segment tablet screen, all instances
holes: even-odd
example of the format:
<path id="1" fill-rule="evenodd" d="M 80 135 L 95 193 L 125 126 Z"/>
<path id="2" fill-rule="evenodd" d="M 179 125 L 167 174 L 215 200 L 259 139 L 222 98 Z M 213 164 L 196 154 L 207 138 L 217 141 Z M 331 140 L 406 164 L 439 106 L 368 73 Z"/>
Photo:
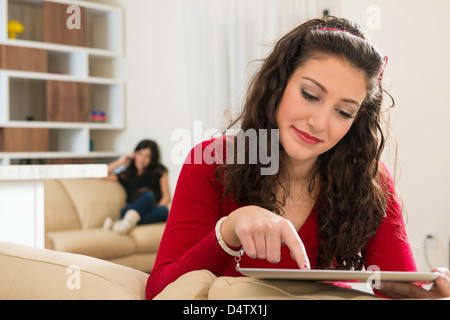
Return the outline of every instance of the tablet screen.
<path id="1" fill-rule="evenodd" d="M 330 281 L 353 282 L 364 282 L 377 280 L 382 281 L 410 282 L 424 284 L 432 282 L 438 277 L 438 273 L 401 272 L 387 271 L 359 271 L 337 270 L 311 270 L 289 269 L 270 269 L 248 268 L 240 268 L 239 272 L 246 276 L 270 280 L 292 280 L 315 281 Z"/>

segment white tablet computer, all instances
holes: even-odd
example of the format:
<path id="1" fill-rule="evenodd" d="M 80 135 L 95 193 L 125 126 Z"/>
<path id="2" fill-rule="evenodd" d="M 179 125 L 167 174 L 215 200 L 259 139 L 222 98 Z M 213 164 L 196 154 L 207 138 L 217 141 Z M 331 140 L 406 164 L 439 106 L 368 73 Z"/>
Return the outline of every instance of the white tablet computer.
<path id="1" fill-rule="evenodd" d="M 413 283 L 425 284 L 433 282 L 438 277 L 438 273 L 401 272 L 381 271 L 358 271 L 336 270 L 314 270 L 284 269 L 240 268 L 239 272 L 246 276 L 270 280 L 292 280 L 315 281 L 357 282 L 378 281 L 412 282 Z"/>

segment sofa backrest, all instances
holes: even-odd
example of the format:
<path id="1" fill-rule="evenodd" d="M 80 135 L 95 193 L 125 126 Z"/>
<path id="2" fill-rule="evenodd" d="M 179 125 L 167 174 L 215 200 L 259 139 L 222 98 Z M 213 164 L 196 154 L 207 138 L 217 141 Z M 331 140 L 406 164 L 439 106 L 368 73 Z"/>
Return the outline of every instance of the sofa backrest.
<path id="1" fill-rule="evenodd" d="M 45 232 L 81 229 L 81 224 L 78 215 L 71 199 L 59 180 L 44 180 L 44 201 L 45 223 Z"/>
<path id="2" fill-rule="evenodd" d="M 115 220 L 119 219 L 120 211 L 126 204 L 126 193 L 122 186 L 117 182 L 95 179 L 57 179 L 55 180 L 45 180 L 44 184 L 45 228 L 46 232 L 79 229 L 97 228 L 102 226 L 104 221 L 108 216 Z"/>

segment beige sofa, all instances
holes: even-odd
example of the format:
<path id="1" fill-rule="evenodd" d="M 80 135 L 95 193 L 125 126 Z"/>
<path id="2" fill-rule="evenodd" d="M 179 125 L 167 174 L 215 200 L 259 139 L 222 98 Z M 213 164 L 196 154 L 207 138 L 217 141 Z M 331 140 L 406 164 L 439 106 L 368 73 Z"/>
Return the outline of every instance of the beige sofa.
<path id="1" fill-rule="evenodd" d="M 99 180 L 56 180 L 45 182 L 46 246 L 55 250 L 33 248 L 0 241 L 0 300 L 11 299 L 145 299 L 145 290 L 148 274 L 140 270 L 148 271 L 153 265 L 155 256 L 164 227 L 164 223 L 138 227 L 126 237 L 100 229 L 106 216 L 118 217 L 125 195 L 118 184 Z M 198 270 L 186 274 L 167 286 L 156 298 L 160 300 L 174 299 L 181 300 L 261 299 L 306 300 L 351 299 L 381 299 L 371 294 L 316 282 L 267 281 L 243 277 L 218 277 L 206 270 Z"/>
<path id="2" fill-rule="evenodd" d="M 0 242 L 0 300 L 11 299 L 22 299 L 26 300 L 37 299 L 63 300 L 118 299 L 134 300 L 145 299 L 145 286 L 149 274 L 131 268 L 87 256 L 42 249 L 38 249 L 4 242 Z"/>
<path id="3" fill-rule="evenodd" d="M 145 290 L 148 274 L 135 269 L 98 259 L 82 255 L 60 252 L 44 249 L 38 249 L 4 242 L 0 242 L 0 300 L 11 299 L 132 299 L 136 300 L 145 299 Z M 185 274 L 168 286 L 155 298 L 161 300 L 221 300 L 240 299 L 244 300 L 253 299 L 261 300 L 265 299 L 302 300 L 355 299 L 380 299 L 378 297 L 355 290 L 341 288 L 328 284 L 310 282 L 280 281 L 266 281 L 243 277 L 218 277 L 206 270 L 199 270 Z"/>
<path id="4" fill-rule="evenodd" d="M 107 216 L 115 220 L 119 219 L 120 211 L 126 204 L 126 193 L 119 183 L 97 179 L 64 179 L 62 180 L 45 180 L 44 184 L 45 230 L 45 248 L 60 251 L 85 255 L 105 260 L 146 272 L 151 272 L 164 228 L 166 223 L 160 223 L 138 226 L 125 236 L 109 231 L 103 230 L 103 223 Z"/>

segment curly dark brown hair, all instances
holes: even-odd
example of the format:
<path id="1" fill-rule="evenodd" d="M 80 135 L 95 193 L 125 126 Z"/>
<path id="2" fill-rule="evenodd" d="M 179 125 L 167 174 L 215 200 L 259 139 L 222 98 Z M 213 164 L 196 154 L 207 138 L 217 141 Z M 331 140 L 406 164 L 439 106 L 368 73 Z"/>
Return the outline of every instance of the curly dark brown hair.
<path id="1" fill-rule="evenodd" d="M 359 269 L 363 268 L 364 250 L 368 241 L 375 233 L 380 222 L 385 213 L 388 196 L 388 188 L 385 178 L 385 173 L 379 163 L 385 145 L 387 134 L 383 131 L 382 120 L 383 88 L 379 81 L 383 66 L 383 58 L 362 32 L 360 26 L 346 19 L 329 16 L 323 18 L 310 20 L 302 24 L 287 34 L 276 43 L 272 52 L 264 59 L 260 69 L 253 78 L 248 90 L 242 114 L 231 124 L 230 128 L 239 124 L 243 131 L 250 129 L 267 129 L 267 146 L 271 138 L 271 129 L 278 129 L 275 115 L 286 85 L 291 75 L 310 58 L 318 54 L 326 54 L 342 59 L 358 70 L 364 71 L 368 83 L 367 94 L 349 131 L 333 148 L 319 156 L 314 167 L 309 186 L 309 192 L 316 200 L 319 228 L 319 258 L 316 265 L 320 268 Z M 225 185 L 225 194 L 230 193 L 238 202 L 257 205 L 282 215 L 282 208 L 290 192 L 286 171 L 287 155 L 280 144 L 279 172 L 273 175 L 260 175 L 261 164 L 225 164 L 217 168 L 216 175 Z M 277 198 L 276 190 L 282 190 L 284 195 L 282 199 Z M 249 156 L 248 144 L 245 144 L 245 153 Z M 320 190 L 318 195 L 313 193 L 316 187 Z M 339 29 L 347 32 L 329 30 Z"/>

